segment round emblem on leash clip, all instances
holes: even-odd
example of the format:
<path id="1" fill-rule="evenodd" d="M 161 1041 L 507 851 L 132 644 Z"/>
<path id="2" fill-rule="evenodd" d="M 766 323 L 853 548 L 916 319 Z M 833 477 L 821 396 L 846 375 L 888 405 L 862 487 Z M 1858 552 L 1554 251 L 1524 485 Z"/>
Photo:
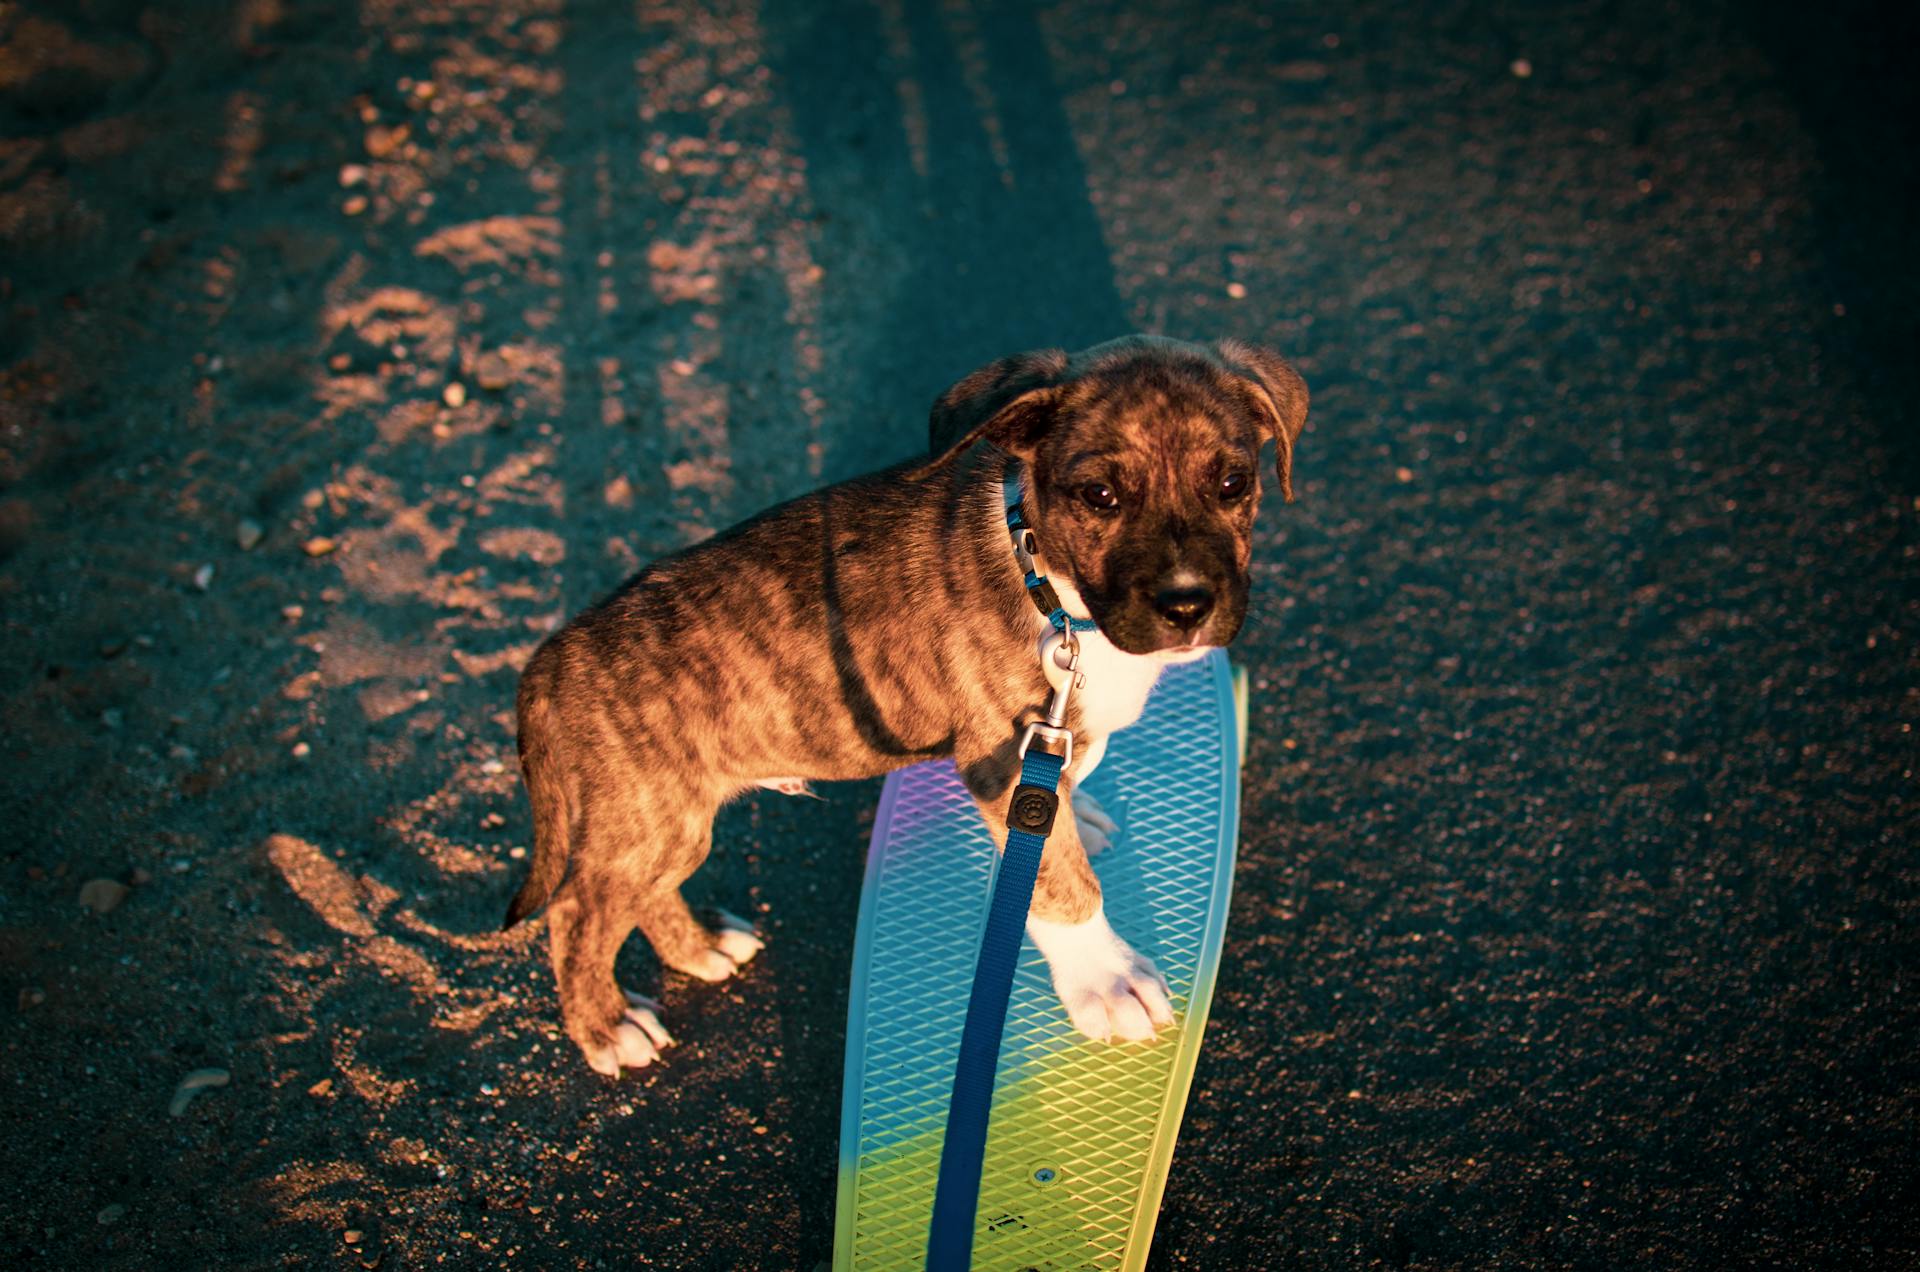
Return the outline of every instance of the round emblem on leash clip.
<path id="1" fill-rule="evenodd" d="M 1051 829 L 1059 800 L 1056 794 L 1036 787 L 1022 787 L 1017 789 L 1009 809 L 1009 822 L 1013 827 L 1033 834 L 1044 835 Z"/>

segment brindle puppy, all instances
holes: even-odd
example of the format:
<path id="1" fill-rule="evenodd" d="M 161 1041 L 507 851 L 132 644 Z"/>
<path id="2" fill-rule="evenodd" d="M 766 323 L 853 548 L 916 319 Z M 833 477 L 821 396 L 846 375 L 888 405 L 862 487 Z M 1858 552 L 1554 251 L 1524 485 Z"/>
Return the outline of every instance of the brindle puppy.
<path id="1" fill-rule="evenodd" d="M 666 965 L 712 982 L 727 978 L 762 947 L 747 925 L 727 918 L 715 932 L 695 920 L 678 889 L 707 856 L 715 810 L 748 789 L 867 777 L 931 757 L 952 755 L 997 840 L 1005 843 L 1005 803 L 1017 775 L 1016 740 L 1050 698 L 1035 647 L 1047 624 L 1027 596 L 1004 523 L 1002 474 L 1020 474 L 1028 516 L 1066 609 L 1099 625 L 1081 640 L 1087 687 L 1072 700 L 1075 759 L 1062 784 L 1077 813 L 1056 823 L 1041 864 L 1028 926 L 1075 1026 L 1092 1039 L 1148 1039 L 1173 1017 L 1158 972 L 1108 927 L 1088 856 L 1114 827 L 1074 786 L 1098 763 L 1108 734 L 1135 721 L 1161 668 L 1232 640 L 1244 620 L 1261 443 L 1274 439 L 1280 489 L 1289 500 L 1293 445 L 1308 412 L 1304 382 L 1279 356 L 1232 341 L 1205 346 L 1137 335 L 1070 356 L 1056 349 L 1000 360 L 959 381 L 932 408 L 932 459 L 893 468 L 796 499 L 653 565 L 549 639 L 527 665 L 518 694 L 520 757 L 535 820 L 532 873 L 510 905 L 508 927 L 548 904 L 552 955 L 566 1027 L 596 1071 L 648 1065 L 669 1040 L 650 1002 L 622 992 L 612 976 L 616 951 L 637 924 Z"/>

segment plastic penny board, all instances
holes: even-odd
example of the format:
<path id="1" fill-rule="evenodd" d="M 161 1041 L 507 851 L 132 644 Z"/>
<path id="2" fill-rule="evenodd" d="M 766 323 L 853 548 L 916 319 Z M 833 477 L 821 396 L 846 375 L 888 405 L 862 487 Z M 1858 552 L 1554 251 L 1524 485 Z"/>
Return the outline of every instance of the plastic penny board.
<path id="1" fill-rule="evenodd" d="M 1135 725 L 1112 736 L 1103 762 L 1085 785 L 1121 827 L 1110 848 L 1094 857 L 1109 920 L 1121 937 L 1155 961 L 1168 980 L 1178 1021 L 1151 1044 L 1094 1044 L 1073 1030 L 1031 941 L 1023 944 L 998 1066 L 972 1260 L 977 1269 L 1135 1269 L 1144 1265 L 1206 1021 L 1223 939 L 1236 843 L 1245 689 L 1221 650 L 1167 669 Z M 854 954 L 844 1085 L 834 1267 L 843 1270 L 921 1268 L 959 1039 L 998 854 L 951 761 L 900 769 L 885 784 L 870 847 Z"/>

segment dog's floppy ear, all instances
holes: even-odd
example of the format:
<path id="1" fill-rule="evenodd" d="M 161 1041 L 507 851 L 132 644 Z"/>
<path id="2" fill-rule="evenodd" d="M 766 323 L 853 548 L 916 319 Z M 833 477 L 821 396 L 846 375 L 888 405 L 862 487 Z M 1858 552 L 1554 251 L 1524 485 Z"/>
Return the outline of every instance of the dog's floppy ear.
<path id="1" fill-rule="evenodd" d="M 1064 350 L 1049 349 L 1007 357 L 986 365 L 953 385 L 937 399 L 930 413 L 929 461 L 922 471 L 930 471 L 943 465 L 980 440 L 988 440 L 1012 453 L 1029 455 L 1051 420 L 1052 408 L 1069 360 Z"/>
<path id="2" fill-rule="evenodd" d="M 1293 446 L 1307 419 L 1309 398 L 1307 386 L 1295 369 L 1277 354 L 1227 338 L 1216 343 L 1215 349 L 1228 369 L 1249 381 L 1255 398 L 1269 417 L 1270 431 L 1276 442 L 1276 469 L 1283 497 L 1290 502 L 1293 497 L 1291 482 Z"/>

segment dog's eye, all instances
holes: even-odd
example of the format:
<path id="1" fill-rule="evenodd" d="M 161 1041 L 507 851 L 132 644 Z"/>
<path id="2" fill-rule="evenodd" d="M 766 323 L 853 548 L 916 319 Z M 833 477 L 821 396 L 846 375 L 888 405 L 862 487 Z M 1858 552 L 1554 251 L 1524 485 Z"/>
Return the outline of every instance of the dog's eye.
<path id="1" fill-rule="evenodd" d="M 1249 487 L 1249 476 L 1243 472 L 1230 472 L 1219 479 L 1218 494 L 1222 502 L 1233 502 L 1245 495 Z"/>
<path id="2" fill-rule="evenodd" d="M 1115 491 L 1105 483 L 1094 482 L 1084 485 L 1080 491 L 1081 498 L 1090 506 L 1099 511 L 1113 511 L 1119 507 L 1120 500 Z"/>

